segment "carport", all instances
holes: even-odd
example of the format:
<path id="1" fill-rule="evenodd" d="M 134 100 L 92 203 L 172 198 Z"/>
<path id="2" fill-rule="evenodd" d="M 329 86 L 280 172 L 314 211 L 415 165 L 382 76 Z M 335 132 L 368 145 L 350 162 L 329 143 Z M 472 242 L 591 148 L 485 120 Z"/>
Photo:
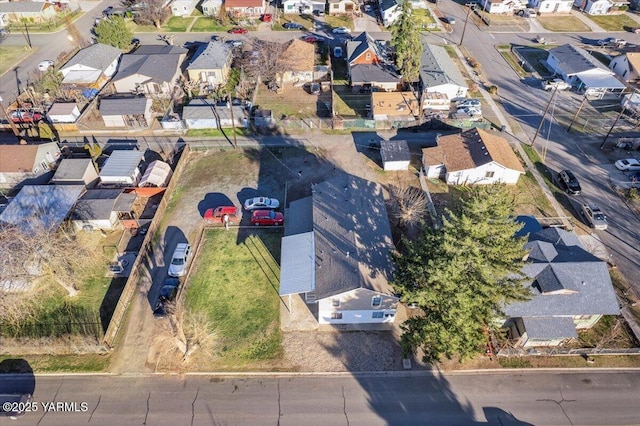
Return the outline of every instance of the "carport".
<path id="1" fill-rule="evenodd" d="M 613 75 L 602 72 L 590 72 L 588 73 L 581 73 L 577 75 L 577 86 L 578 90 L 584 90 L 585 96 L 586 96 L 592 99 L 602 99 L 607 93 L 611 93 L 612 95 L 621 96 L 626 86 Z"/>

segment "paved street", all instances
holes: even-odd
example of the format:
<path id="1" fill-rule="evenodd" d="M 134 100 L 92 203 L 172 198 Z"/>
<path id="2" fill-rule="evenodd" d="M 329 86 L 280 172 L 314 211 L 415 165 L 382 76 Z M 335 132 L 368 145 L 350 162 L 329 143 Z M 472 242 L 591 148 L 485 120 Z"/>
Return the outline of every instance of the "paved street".
<path id="1" fill-rule="evenodd" d="M 22 418 L 15 424 L 62 425 L 96 424 L 101 425 L 207 425 L 222 424 L 245 425 L 469 425 L 598 425 L 639 424 L 638 409 L 640 405 L 640 372 L 611 372 L 589 371 L 574 373 L 558 373 L 526 371 L 513 371 L 487 374 L 466 373 L 399 375 L 376 375 L 324 377 L 258 377 L 230 378 L 202 376 L 174 377 L 144 376 L 135 377 L 119 376 L 36 376 L 34 398 L 39 410 Z M 4 394 L 18 389 L 19 382 L 3 377 L 0 386 Z M 65 410 L 43 412 L 53 401 L 70 403 Z"/>

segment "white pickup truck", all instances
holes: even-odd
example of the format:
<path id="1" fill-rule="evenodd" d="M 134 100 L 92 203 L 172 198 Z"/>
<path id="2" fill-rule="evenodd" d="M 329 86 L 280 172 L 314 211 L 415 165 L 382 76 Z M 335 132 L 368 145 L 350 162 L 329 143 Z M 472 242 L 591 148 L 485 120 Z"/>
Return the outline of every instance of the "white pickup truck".
<path id="1" fill-rule="evenodd" d="M 550 91 L 556 88 L 559 90 L 567 90 L 571 88 L 571 85 L 567 83 L 561 79 L 554 79 L 552 80 L 542 80 L 541 85 L 542 89 L 546 91 Z"/>

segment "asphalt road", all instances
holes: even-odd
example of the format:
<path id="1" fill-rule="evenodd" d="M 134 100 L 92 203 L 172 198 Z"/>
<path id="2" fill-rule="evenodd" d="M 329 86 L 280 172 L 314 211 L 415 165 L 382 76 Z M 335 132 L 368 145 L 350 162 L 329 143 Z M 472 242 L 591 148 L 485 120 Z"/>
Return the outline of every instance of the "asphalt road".
<path id="1" fill-rule="evenodd" d="M 119 376 L 37 376 L 33 395 L 38 411 L 27 414 L 14 424 L 63 425 L 95 424 L 102 425 L 215 425 L 219 424 L 248 425 L 444 425 L 595 425 L 640 424 L 640 372 L 596 372 L 565 373 L 512 371 L 477 375 L 473 373 L 433 375 L 427 373 L 401 377 L 382 375 L 354 377 L 279 377 L 227 378 L 206 376 L 170 377 L 148 376 L 135 377 Z M 3 376 L 1 387 L 3 393 L 20 390 L 20 382 Z M 0 417 L 0 425 L 9 423 Z"/>

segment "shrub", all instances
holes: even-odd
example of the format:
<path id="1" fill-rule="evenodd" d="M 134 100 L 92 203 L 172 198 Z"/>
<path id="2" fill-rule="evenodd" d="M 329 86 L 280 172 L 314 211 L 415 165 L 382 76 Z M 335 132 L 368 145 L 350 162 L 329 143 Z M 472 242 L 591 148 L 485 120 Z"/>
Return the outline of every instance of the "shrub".
<path id="1" fill-rule="evenodd" d="M 498 93 L 498 87 L 496 85 L 492 85 L 488 87 L 487 90 L 490 94 L 494 94 L 494 95 Z"/>

